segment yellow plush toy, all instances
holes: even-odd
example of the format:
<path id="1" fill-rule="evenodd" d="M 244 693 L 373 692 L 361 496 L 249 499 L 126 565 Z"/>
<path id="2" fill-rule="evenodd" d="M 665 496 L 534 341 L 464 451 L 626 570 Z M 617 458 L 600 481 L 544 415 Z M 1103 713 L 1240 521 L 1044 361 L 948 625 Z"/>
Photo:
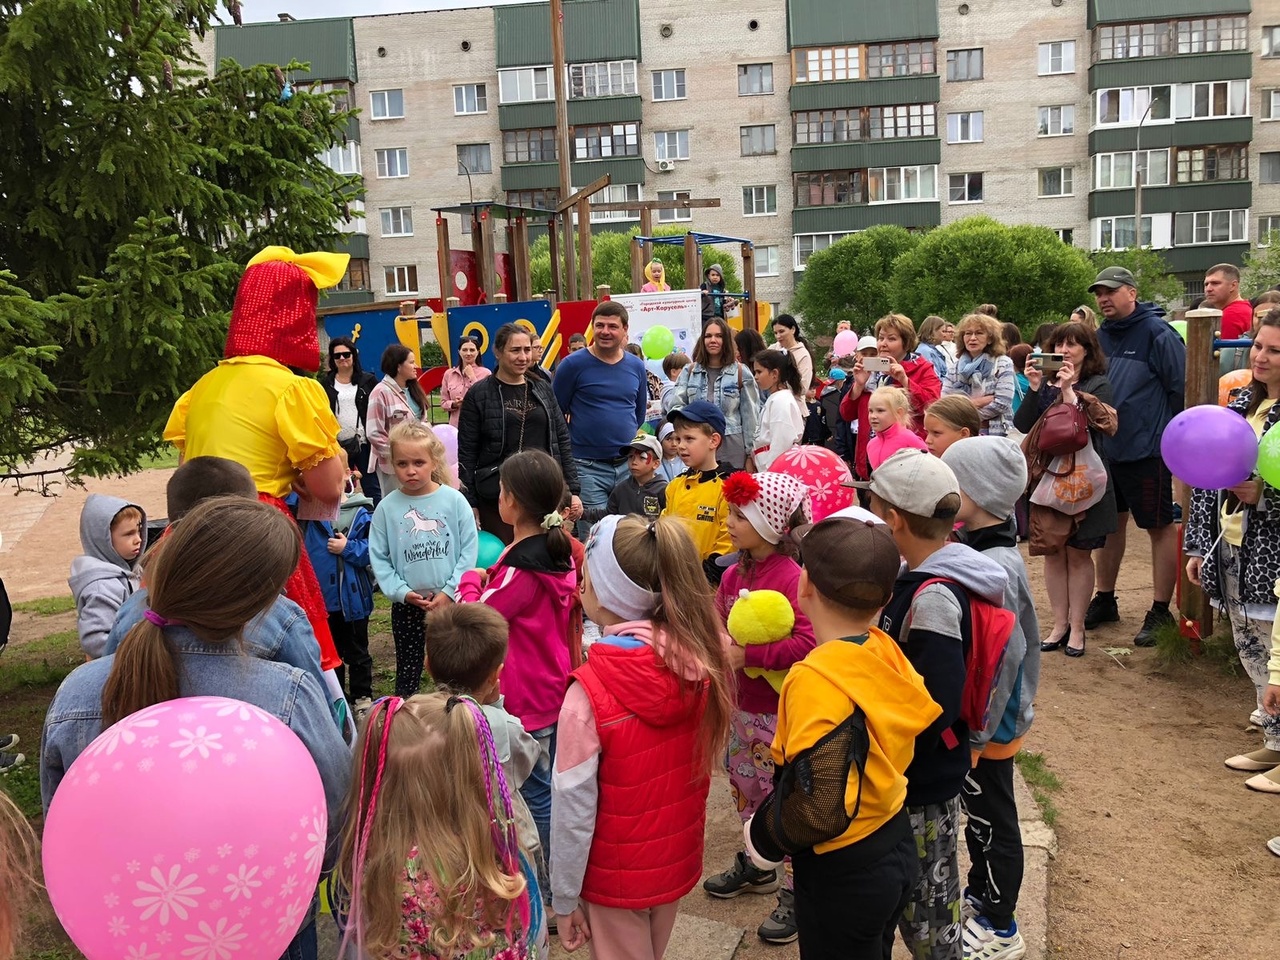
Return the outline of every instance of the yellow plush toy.
<path id="1" fill-rule="evenodd" d="M 795 627 L 795 613 L 789 600 L 782 593 L 772 590 L 749 591 L 742 589 L 727 618 L 727 628 L 731 637 L 742 646 L 772 643 L 790 637 Z M 750 677 L 763 677 L 779 693 L 788 671 L 748 667 L 743 671 Z"/>

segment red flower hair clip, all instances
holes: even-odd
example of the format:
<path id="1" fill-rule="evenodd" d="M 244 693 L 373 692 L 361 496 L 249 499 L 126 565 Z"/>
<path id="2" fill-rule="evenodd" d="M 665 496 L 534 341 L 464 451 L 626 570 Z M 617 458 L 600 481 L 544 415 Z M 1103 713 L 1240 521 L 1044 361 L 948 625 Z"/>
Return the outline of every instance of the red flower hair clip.
<path id="1" fill-rule="evenodd" d="M 724 482 L 722 490 L 726 500 L 733 505 L 740 507 L 755 501 L 761 493 L 760 485 L 752 474 L 742 471 L 731 474 Z"/>

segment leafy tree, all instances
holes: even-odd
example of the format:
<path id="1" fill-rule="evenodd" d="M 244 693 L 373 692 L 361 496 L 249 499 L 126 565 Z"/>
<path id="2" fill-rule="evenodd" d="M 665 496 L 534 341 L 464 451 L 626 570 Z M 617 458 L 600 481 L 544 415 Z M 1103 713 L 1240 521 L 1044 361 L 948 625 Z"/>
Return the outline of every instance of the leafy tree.
<path id="1" fill-rule="evenodd" d="M 228 61 L 210 78 L 194 53 L 191 34 L 204 35 L 218 11 L 218 0 L 0 0 L 0 379 L 0 414 L 11 428 L 0 432 L 0 474 L 42 476 L 28 465 L 43 453 L 72 449 L 71 476 L 132 470 L 153 449 L 175 398 L 209 368 L 221 352 L 230 305 L 243 264 L 264 245 L 279 244 L 305 250 L 330 248 L 337 239 L 336 220 L 358 194 L 359 178 L 336 175 L 322 162 L 320 154 L 341 140 L 348 117 L 329 96 L 285 86 L 285 71 L 305 69 L 301 63 L 243 69 Z M 227 0 L 227 7 L 238 19 L 239 3 Z"/>
<path id="2" fill-rule="evenodd" d="M 640 234 L 636 226 L 626 233 L 602 230 L 593 232 L 591 241 L 593 280 L 596 285 L 609 284 L 612 293 L 632 293 L 630 258 L 631 238 Z M 653 256 L 663 263 L 667 283 L 673 289 L 696 287 L 702 282 L 701 277 L 686 284 L 683 246 L 659 244 L 653 246 Z M 742 291 L 735 253 L 728 247 L 704 245 L 700 247 L 704 268 L 714 264 L 721 266 L 728 291 Z M 552 289 L 549 239 L 544 235 L 530 245 L 530 261 L 533 290 Z M 667 226 L 655 229 L 654 236 L 682 236 L 687 232 L 684 228 Z M 575 236 L 575 253 L 580 249 Z"/>
<path id="3" fill-rule="evenodd" d="M 1273 232 L 1266 237 L 1259 240 L 1267 242 L 1268 246 L 1249 249 L 1244 256 L 1241 283 L 1241 295 L 1255 296 L 1280 284 L 1280 233 Z"/>
<path id="4" fill-rule="evenodd" d="M 956 321 L 984 301 L 998 304 L 1001 319 L 1016 322 L 1026 331 L 1042 322 L 1062 322 L 1078 304 L 1091 302 L 1086 289 L 1096 274 L 1086 253 L 1062 242 L 1049 228 L 1030 226 L 1008 226 L 983 215 L 966 218 L 926 233 L 920 242 L 897 259 L 893 272 L 894 306 L 917 321 L 932 313 Z"/>
<path id="5" fill-rule="evenodd" d="M 1091 254 L 1091 259 L 1097 272 L 1108 266 L 1121 266 L 1130 270 L 1136 280 L 1139 299 L 1166 304 L 1182 299 L 1184 288 L 1182 282 L 1172 275 L 1168 264 L 1159 252 L 1148 247 L 1119 250 L 1105 249 Z M 1082 302 L 1092 305 L 1092 297 Z"/>
<path id="6" fill-rule="evenodd" d="M 877 226 L 843 238 L 811 256 L 791 303 L 792 310 L 804 314 L 806 333 L 833 335 L 838 322 L 848 319 L 858 331 L 870 328 L 876 320 L 891 310 L 893 286 L 891 281 L 894 263 L 904 253 L 916 245 L 919 237 L 898 226 Z"/>

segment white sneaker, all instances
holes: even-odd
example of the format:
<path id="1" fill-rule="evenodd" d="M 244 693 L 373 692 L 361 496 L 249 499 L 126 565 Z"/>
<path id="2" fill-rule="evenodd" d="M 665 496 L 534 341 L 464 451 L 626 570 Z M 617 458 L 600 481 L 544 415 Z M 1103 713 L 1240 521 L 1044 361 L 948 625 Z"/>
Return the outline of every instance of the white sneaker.
<path id="1" fill-rule="evenodd" d="M 979 916 L 969 920 L 963 926 L 963 936 L 964 960 L 1021 960 L 1026 954 L 1025 943 L 1019 932 L 1015 920 L 1007 931 L 998 932 L 993 929 L 987 919 Z"/>
<path id="2" fill-rule="evenodd" d="M 1261 728 L 1264 726 L 1265 715 L 1261 709 L 1256 709 L 1249 715 L 1249 723 L 1252 727 Z"/>
<path id="3" fill-rule="evenodd" d="M 1267 842 L 1267 847 L 1269 851 L 1278 856 L 1280 856 L 1280 837 L 1274 837 Z"/>
<path id="4" fill-rule="evenodd" d="M 983 905 L 981 901 L 976 897 L 970 894 L 967 887 L 963 892 L 961 904 L 961 921 L 962 925 L 967 924 L 970 920 L 975 918 L 982 913 Z"/>

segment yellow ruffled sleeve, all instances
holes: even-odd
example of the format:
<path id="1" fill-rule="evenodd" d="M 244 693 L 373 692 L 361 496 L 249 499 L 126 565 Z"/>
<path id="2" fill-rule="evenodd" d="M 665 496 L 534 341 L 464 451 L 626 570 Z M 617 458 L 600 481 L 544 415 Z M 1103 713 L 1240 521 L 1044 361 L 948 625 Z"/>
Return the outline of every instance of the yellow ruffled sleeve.
<path id="1" fill-rule="evenodd" d="M 174 406 L 163 432 L 163 439 L 174 446 L 180 452 L 185 451 L 187 418 L 191 394 L 189 390 L 178 398 Z"/>
<path id="2" fill-rule="evenodd" d="M 296 470 L 303 471 L 313 468 L 328 458 L 338 455 L 341 449 L 337 441 L 339 425 L 329 406 L 323 387 L 315 380 L 299 377 L 281 395 L 276 406 L 275 416 L 280 438 L 285 445 L 289 461 Z"/>

